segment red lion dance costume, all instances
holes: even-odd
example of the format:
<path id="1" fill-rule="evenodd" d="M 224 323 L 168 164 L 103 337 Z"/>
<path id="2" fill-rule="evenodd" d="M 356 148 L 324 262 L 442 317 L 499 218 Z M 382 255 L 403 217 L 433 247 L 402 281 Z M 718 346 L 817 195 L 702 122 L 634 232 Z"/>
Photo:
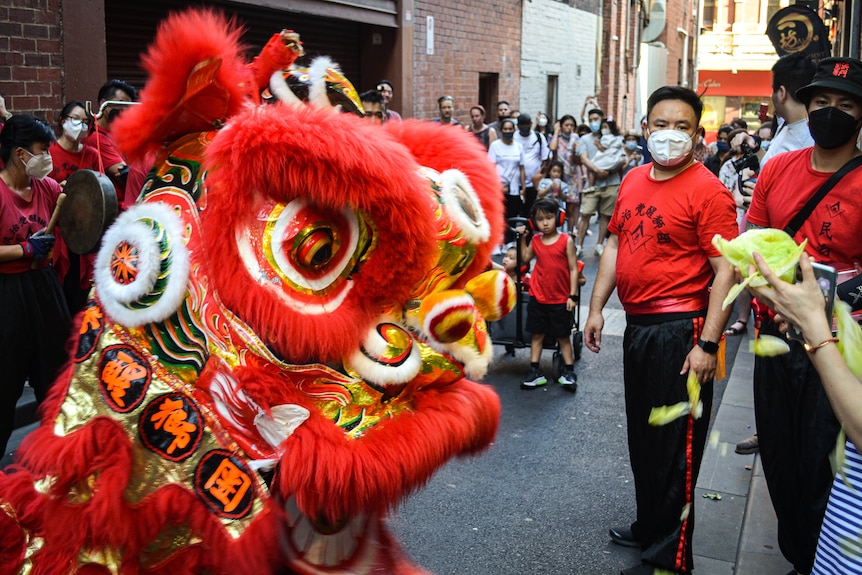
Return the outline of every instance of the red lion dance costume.
<path id="1" fill-rule="evenodd" d="M 98 256 L 95 287 L 70 346 L 71 357 L 43 408 L 41 427 L 28 437 L 13 466 L 0 475 L 0 573 L 59 574 L 423 574 L 405 555 L 384 524 L 384 515 L 454 456 L 472 454 L 488 446 L 496 433 L 500 401 L 491 389 L 466 378 L 483 376 L 492 353 L 484 321 L 506 314 L 514 303 L 513 287 L 503 272 L 483 272 L 503 224 L 498 179 L 479 143 L 460 129 L 414 121 L 378 126 L 345 111 L 362 111 L 354 90 L 327 61 L 313 63 L 307 70 L 288 69 L 302 50 L 295 33 L 277 34 L 251 65 L 242 59 L 238 31 L 218 15 L 202 10 L 168 18 L 143 62 L 151 77 L 139 105 L 118 119 L 117 138 L 131 158 L 156 158 L 138 201 L 107 230 Z"/>

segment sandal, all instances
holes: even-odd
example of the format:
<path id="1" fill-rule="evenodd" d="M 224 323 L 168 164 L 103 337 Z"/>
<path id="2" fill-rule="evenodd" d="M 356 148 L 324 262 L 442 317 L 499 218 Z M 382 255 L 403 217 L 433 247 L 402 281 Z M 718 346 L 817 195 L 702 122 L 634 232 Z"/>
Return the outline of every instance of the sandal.
<path id="1" fill-rule="evenodd" d="M 733 324 L 724 331 L 725 335 L 733 336 L 747 333 L 747 320 L 736 320 Z"/>

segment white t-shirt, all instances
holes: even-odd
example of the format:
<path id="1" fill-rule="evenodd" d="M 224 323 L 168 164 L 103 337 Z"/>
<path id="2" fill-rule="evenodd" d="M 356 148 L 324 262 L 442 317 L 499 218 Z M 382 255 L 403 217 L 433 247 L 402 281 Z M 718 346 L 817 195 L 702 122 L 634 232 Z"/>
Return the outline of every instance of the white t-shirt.
<path id="1" fill-rule="evenodd" d="M 547 159 L 550 153 L 546 138 L 539 136 L 535 131 L 531 130 L 527 137 L 521 136 L 520 132 L 516 131 L 514 137 L 515 142 L 521 144 L 525 152 L 525 166 L 526 178 L 528 187 L 532 185 L 532 177 L 539 171 L 544 160 Z"/>
<path id="2" fill-rule="evenodd" d="M 501 180 L 509 183 L 509 195 L 520 195 L 520 167 L 525 165 L 525 155 L 523 147 L 517 142 L 507 145 L 501 139 L 495 141 L 489 146 L 488 155 L 489 159 L 496 165 L 497 172 Z"/>
<path id="3" fill-rule="evenodd" d="M 781 153 L 810 147 L 814 145 L 814 141 L 810 134 L 807 118 L 793 123 L 784 125 L 775 135 L 770 144 L 768 149 L 760 161 L 761 168 L 773 157 Z"/>

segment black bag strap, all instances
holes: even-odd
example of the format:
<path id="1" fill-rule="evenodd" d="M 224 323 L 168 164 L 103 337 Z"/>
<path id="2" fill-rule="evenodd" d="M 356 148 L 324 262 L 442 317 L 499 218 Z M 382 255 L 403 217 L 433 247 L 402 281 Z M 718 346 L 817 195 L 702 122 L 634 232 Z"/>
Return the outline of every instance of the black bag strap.
<path id="1" fill-rule="evenodd" d="M 816 207 L 834 186 L 849 172 L 862 165 L 862 155 L 853 158 L 846 163 L 836 172 L 830 176 L 827 180 L 815 193 L 784 229 L 785 232 L 792 237 L 797 233 L 799 229 Z"/>

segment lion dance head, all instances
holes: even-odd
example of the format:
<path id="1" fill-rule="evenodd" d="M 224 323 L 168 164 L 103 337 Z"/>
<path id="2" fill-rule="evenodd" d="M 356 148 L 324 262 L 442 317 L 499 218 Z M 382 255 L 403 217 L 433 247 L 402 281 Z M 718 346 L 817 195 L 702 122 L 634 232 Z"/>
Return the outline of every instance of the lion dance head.
<path id="1" fill-rule="evenodd" d="M 140 104 L 117 120 L 116 138 L 132 160 L 152 166 L 139 198 L 104 235 L 96 264 L 95 286 L 69 347 L 71 356 L 42 411 L 42 425 L 26 439 L 14 466 L 0 474 L 0 573 L 65 574 L 140 573 L 288 573 L 315 574 L 425 573 L 403 554 L 385 526 L 384 516 L 452 457 L 475 453 L 491 444 L 501 407 L 494 391 L 469 379 L 483 377 L 492 354 L 485 321 L 503 316 L 514 305 L 514 289 L 505 273 L 485 269 L 503 228 L 498 179 L 479 142 L 461 129 L 415 121 L 379 126 L 363 121 L 356 91 L 328 59 L 298 69 L 299 36 L 289 31 L 276 34 L 252 63 L 243 60 L 238 30 L 215 12 L 193 11 L 168 18 L 143 62 L 150 76 Z"/>

